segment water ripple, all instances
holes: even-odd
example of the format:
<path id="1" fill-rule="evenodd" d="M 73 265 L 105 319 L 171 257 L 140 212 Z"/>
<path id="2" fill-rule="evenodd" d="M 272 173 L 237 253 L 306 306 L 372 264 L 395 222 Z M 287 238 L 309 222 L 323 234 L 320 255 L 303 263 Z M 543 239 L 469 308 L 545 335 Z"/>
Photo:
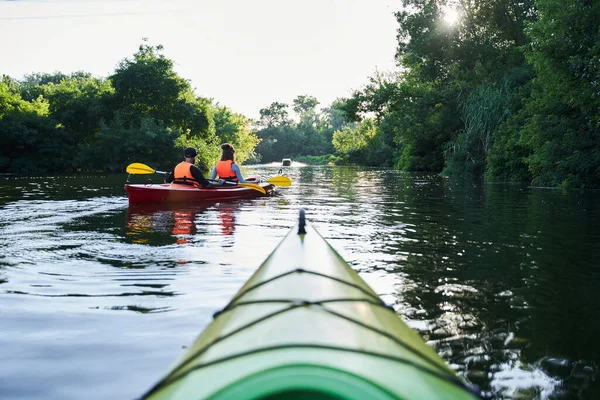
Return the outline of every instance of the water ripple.
<path id="1" fill-rule="evenodd" d="M 566 194 L 517 186 L 446 180 L 434 174 L 411 174 L 362 168 L 307 167 L 286 169 L 295 184 L 278 190 L 274 197 L 202 205 L 129 207 L 123 189 L 124 176 L 11 178 L 0 185 L 0 357 L 0 374 L 3 380 L 0 397 L 9 399 L 134 398 L 148 388 L 167 368 L 271 252 L 294 223 L 300 206 L 323 236 L 403 319 L 423 336 L 463 378 L 480 387 L 483 398 L 597 399 L 600 319 L 594 306 L 599 303 L 600 270 L 594 260 L 600 256 L 600 196 L 596 194 Z M 248 167 L 243 173 L 265 176 L 277 174 L 279 167 Z"/>

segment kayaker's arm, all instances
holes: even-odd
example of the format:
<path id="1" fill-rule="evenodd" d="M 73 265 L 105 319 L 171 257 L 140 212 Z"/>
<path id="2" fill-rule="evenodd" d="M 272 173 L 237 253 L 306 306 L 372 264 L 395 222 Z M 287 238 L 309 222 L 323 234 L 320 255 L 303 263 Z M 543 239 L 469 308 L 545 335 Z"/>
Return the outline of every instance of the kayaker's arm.
<path id="1" fill-rule="evenodd" d="M 198 167 L 194 165 L 190 165 L 190 172 L 196 181 L 203 187 L 208 187 L 210 184 L 209 180 L 206 179 Z"/>
<path id="2" fill-rule="evenodd" d="M 248 181 L 243 178 L 241 171 L 238 165 L 236 164 L 232 164 L 231 167 L 232 169 L 235 173 L 239 183 L 257 183 L 253 181 Z"/>
<path id="3" fill-rule="evenodd" d="M 165 183 L 172 183 L 174 180 L 174 170 L 172 170 L 166 175 L 165 180 L 164 178 Z"/>
<path id="4" fill-rule="evenodd" d="M 211 175 L 210 180 L 214 180 L 217 176 L 216 166 L 214 167 L 213 167 Z"/>

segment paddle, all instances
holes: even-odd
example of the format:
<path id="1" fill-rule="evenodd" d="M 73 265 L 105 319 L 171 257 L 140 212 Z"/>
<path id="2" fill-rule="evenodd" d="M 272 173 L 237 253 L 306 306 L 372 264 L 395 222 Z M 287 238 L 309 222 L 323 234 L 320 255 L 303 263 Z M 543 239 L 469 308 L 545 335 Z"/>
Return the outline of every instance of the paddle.
<path id="1" fill-rule="evenodd" d="M 260 192 L 263 194 L 266 194 L 266 190 L 257 184 L 247 183 L 237 183 L 238 186 L 247 187 Z"/>
<path id="2" fill-rule="evenodd" d="M 133 163 L 129 165 L 128 165 L 126 169 L 126 172 L 132 174 L 152 174 L 156 173 L 163 174 L 168 174 L 168 172 L 162 171 L 157 171 L 148 166 L 144 164 L 138 163 Z"/>
<path id="3" fill-rule="evenodd" d="M 266 179 L 265 182 L 272 184 L 276 186 L 291 186 L 291 179 L 285 176 L 276 176 Z"/>
<path id="4" fill-rule="evenodd" d="M 126 172 L 130 174 L 152 174 L 156 173 L 161 174 L 168 174 L 168 172 L 155 170 L 148 166 L 144 164 L 140 163 L 132 163 L 126 167 Z M 265 189 L 260 186 L 256 184 L 250 183 L 238 183 L 237 185 L 250 188 L 254 190 L 258 191 L 263 194 L 267 194 L 266 193 Z"/>

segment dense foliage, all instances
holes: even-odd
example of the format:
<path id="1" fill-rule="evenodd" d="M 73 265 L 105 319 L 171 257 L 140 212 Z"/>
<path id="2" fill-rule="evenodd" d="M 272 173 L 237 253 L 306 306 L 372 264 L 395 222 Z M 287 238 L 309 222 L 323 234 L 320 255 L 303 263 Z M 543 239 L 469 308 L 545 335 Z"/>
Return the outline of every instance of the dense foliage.
<path id="1" fill-rule="evenodd" d="M 122 60 L 112 75 L 105 79 L 97 78 L 82 72 L 66 75 L 61 73 L 28 75 L 20 82 L 4 76 L 0 85 L 0 134 L 3 145 L 0 151 L 0 172 L 24 173 L 85 170 L 90 171 L 122 171 L 131 162 L 144 162 L 156 168 L 169 168 L 181 159 L 183 147 L 194 146 L 199 150 L 199 164 L 206 170 L 220 157 L 220 142 L 228 141 L 238 148 L 237 159 L 242 162 L 252 156 L 254 148 L 259 140 L 250 127 L 249 120 L 223 106 L 213 104 L 210 99 L 195 96 L 188 81 L 178 76 L 173 70 L 173 62 L 162 55 L 162 47 L 142 44 L 133 58 Z"/>
<path id="2" fill-rule="evenodd" d="M 306 95 L 299 95 L 293 100 L 292 109 L 296 119 L 290 118 L 289 105 L 275 101 L 268 107 L 260 110 L 260 120 L 258 121 L 257 134 L 261 141 L 256 149 L 262 162 L 280 161 L 284 158 L 298 159 L 298 156 L 306 156 L 305 160 L 310 160 L 312 156 L 318 156 L 329 155 L 333 153 L 332 138 L 335 131 L 342 128 L 347 124 L 340 110 L 336 108 L 336 102 L 332 106 L 319 111 L 315 108 L 320 104 L 316 98 Z"/>
<path id="3" fill-rule="evenodd" d="M 517 149 L 525 148 L 523 161 L 527 166 L 534 184 L 548 186 L 561 185 L 565 186 L 598 187 L 600 182 L 600 33 L 598 22 L 600 18 L 600 3 L 596 1 L 563 0 L 538 0 L 539 19 L 527 27 L 526 32 L 532 42 L 523 50 L 536 75 L 531 83 L 531 95 L 524 99 L 524 105 L 513 124 L 513 128 L 507 127 L 503 133 L 511 137 L 518 136 Z M 524 122 L 514 127 L 520 121 Z"/>
<path id="4" fill-rule="evenodd" d="M 404 10 L 395 14 L 399 23 L 397 56 L 400 72 L 392 76 L 377 76 L 350 98 L 344 99 L 341 107 L 350 119 L 369 121 L 375 114 L 376 122 L 373 128 L 344 133 L 362 149 L 388 147 L 380 157 L 378 165 L 386 165 L 391 157 L 398 168 L 410 170 L 428 170 L 454 174 L 484 175 L 491 180 L 525 181 L 535 185 L 577 187 L 600 187 L 600 95 L 598 89 L 600 73 L 600 3 L 575 0 L 475 1 L 403 0 Z M 347 141 L 338 141 L 337 151 L 348 154 L 355 163 L 372 164 L 374 160 L 368 151 L 348 150 Z M 448 8 L 456 10 L 460 18 L 452 24 L 443 19 Z"/>

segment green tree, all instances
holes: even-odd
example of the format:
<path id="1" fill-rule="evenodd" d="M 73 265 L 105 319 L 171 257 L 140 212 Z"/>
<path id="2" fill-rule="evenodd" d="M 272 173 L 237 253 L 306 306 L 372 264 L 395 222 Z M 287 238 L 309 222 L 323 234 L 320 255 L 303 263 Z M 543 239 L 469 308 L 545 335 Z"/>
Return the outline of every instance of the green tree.
<path id="1" fill-rule="evenodd" d="M 170 124 L 177 124 L 182 122 L 177 120 L 181 112 L 178 108 L 183 104 L 183 93 L 190 88 L 188 82 L 178 76 L 173 70 L 173 62 L 160 53 L 164 48 L 160 45 L 155 47 L 143 44 L 131 59 L 126 58 L 120 62 L 115 72 L 110 79 L 115 90 L 114 105 L 123 111 L 129 120 L 133 121 L 137 118 L 152 117 Z"/>
<path id="2" fill-rule="evenodd" d="M 502 86 L 515 69 L 520 69 L 525 62 L 518 48 L 528 42 L 523 32 L 523 25 L 534 18 L 532 1 L 513 1 L 497 0 L 486 2 L 438 2 L 432 1 L 404 1 L 410 7 L 396 14 L 400 27 L 399 33 L 398 60 L 407 71 L 399 92 L 404 99 L 395 102 L 393 109 L 418 117 L 411 120 L 398 131 L 397 142 L 405 144 L 400 161 L 403 167 L 439 170 L 444 164 L 443 149 L 456 148 L 456 144 L 473 132 L 475 110 L 482 110 L 489 105 L 485 96 L 469 95 L 473 92 L 490 85 Z M 441 9 L 444 5 L 455 6 L 461 16 L 457 23 L 451 26 L 443 22 Z M 479 154 L 476 159 L 485 165 L 485 155 Z M 462 121 L 455 117 L 462 111 L 464 117 Z M 463 163 L 472 163 L 472 159 L 465 157 Z M 480 174 L 484 169 L 484 165 L 475 170 Z M 490 138 L 493 133 L 487 132 L 484 137 Z M 522 82 L 517 80 L 513 84 L 521 86 Z M 502 104 L 496 104 L 491 107 L 502 108 Z M 494 130 L 500 125 L 492 123 Z"/>
<path id="3" fill-rule="evenodd" d="M 49 117 L 49 104 L 41 97 L 32 102 L 28 102 L 22 99 L 19 93 L 13 91 L 7 83 L 8 79 L 4 79 L 0 84 L 0 137 L 2 144 L 0 151 L 0 171 L 22 173 L 61 171 L 71 167 L 68 147 L 65 132 L 57 127 L 57 123 Z"/>
<path id="4" fill-rule="evenodd" d="M 313 119 L 316 114 L 316 108 L 319 102 L 315 97 L 307 95 L 299 95 L 293 100 L 293 104 L 292 108 L 297 115 L 299 116 L 300 120 L 312 117 Z"/>
<path id="5" fill-rule="evenodd" d="M 528 117 L 525 111 L 519 111 L 508 118 L 499 128 L 494 134 L 494 143 L 488 154 L 488 161 L 485 176 L 487 180 L 498 180 L 514 182 L 531 182 L 532 178 L 531 173 L 528 168 L 526 161 L 531 152 L 522 142 L 520 138 L 520 133 L 521 129 L 526 123 Z"/>
<path id="6" fill-rule="evenodd" d="M 293 109 L 298 118 L 294 121 L 288 117 L 287 104 L 274 102 L 267 108 L 260 110 L 261 118 L 258 124 L 257 134 L 261 141 L 255 150 L 263 162 L 279 161 L 283 158 L 310 157 L 305 160 L 319 160 L 332 159 L 334 150 L 332 143 L 333 132 L 344 127 L 346 123 L 343 111 L 339 109 L 341 100 L 318 112 L 317 107 L 319 102 L 315 97 L 307 95 L 299 95 L 293 101 Z M 332 156 L 323 158 L 326 155 Z"/>
<path id="7" fill-rule="evenodd" d="M 288 118 L 289 114 L 287 110 L 288 106 L 287 104 L 278 102 L 273 102 L 269 107 L 259 110 L 260 116 L 259 124 L 264 128 L 275 127 L 280 127 L 288 124 L 291 122 Z"/>
<path id="8" fill-rule="evenodd" d="M 49 112 L 61 125 L 68 135 L 70 147 L 74 153 L 78 153 L 77 149 L 86 145 L 93 141 L 96 133 L 100 130 L 101 122 L 111 120 L 114 112 L 108 106 L 114 91 L 109 81 L 85 76 L 83 77 L 65 77 L 57 83 L 51 82 L 41 85 L 41 95 L 49 102 Z M 75 162 L 79 168 L 85 168 L 85 160 L 80 158 Z"/>
<path id="9" fill-rule="evenodd" d="M 288 105 L 284 103 L 274 102 L 268 107 L 260 110 L 260 118 L 258 122 L 258 126 L 257 135 L 260 140 L 256 150 L 263 162 L 279 161 L 285 157 L 290 157 L 295 155 L 295 147 L 290 149 L 290 144 L 293 144 L 293 140 L 288 140 L 296 133 L 292 126 L 292 122 L 289 118 Z"/>
<path id="10" fill-rule="evenodd" d="M 376 133 L 376 127 L 374 121 L 370 119 L 364 119 L 361 123 L 351 127 L 347 126 L 341 130 L 334 132 L 333 137 L 333 145 L 336 150 L 338 155 L 342 157 L 351 163 L 359 162 L 363 163 L 366 159 L 366 152 L 371 141 Z"/>
<path id="11" fill-rule="evenodd" d="M 217 104 L 213 107 L 215 108 L 214 117 L 216 135 L 223 144 L 225 142 L 233 144 L 236 150 L 236 163 L 241 164 L 250 158 L 255 157 L 254 151 L 260 140 L 250 126 L 251 120 L 240 114 L 232 112 L 227 106 L 221 106 Z"/>
<path id="12" fill-rule="evenodd" d="M 91 78 L 91 74 L 79 71 L 68 75 L 61 72 L 47 73 L 37 73 L 25 75 L 23 79 L 19 81 L 18 86 L 21 97 L 26 101 L 32 101 L 36 99 L 41 95 L 43 95 L 43 87 L 46 85 L 51 83 L 57 85 L 61 83 L 64 79 L 87 79 Z"/>
<path id="13" fill-rule="evenodd" d="M 471 143 L 472 133 L 475 125 L 474 113 L 467 117 L 466 110 L 484 110 L 486 97 L 471 94 L 488 87 L 506 87 L 507 93 L 515 93 L 531 79 L 531 74 L 527 74 L 526 61 L 519 49 L 529 41 L 522 31 L 525 23 L 534 19 L 533 0 L 520 1 L 493 0 L 489 2 L 421 0 L 404 0 L 403 9 L 395 14 L 399 24 L 398 35 L 397 59 L 400 70 L 395 74 L 377 73 L 370 82 L 343 102 L 342 107 L 348 120 L 356 121 L 374 115 L 378 126 L 377 134 L 372 137 L 368 159 L 386 163 L 395 158 L 395 166 L 401 169 L 441 171 L 449 160 L 453 163 L 453 168 L 446 168 L 447 172 L 471 172 L 480 173 L 485 169 L 486 151 L 477 151 L 478 169 L 468 168 L 469 158 L 449 149 L 465 148 L 467 142 Z M 444 7 L 454 7 L 461 16 L 455 24 L 449 24 L 443 20 Z M 489 150 L 494 132 L 487 131 L 484 136 L 489 139 L 482 148 Z M 507 109 L 503 102 L 492 107 Z M 501 124 L 492 124 L 493 129 L 499 129 Z M 474 155 L 472 147 L 467 153 Z M 456 166 L 465 163 L 465 168 Z M 453 156 L 444 158 L 444 154 Z M 464 118 L 456 118 L 462 114 Z"/>
<path id="14" fill-rule="evenodd" d="M 223 138 L 234 143 L 238 149 L 238 158 L 241 162 L 250 155 L 259 140 L 249 127 L 249 121 L 241 115 L 229 112 L 225 107 L 214 107 L 211 99 L 195 96 L 188 82 L 173 71 L 173 62 L 162 55 L 162 46 L 151 46 L 143 43 L 131 59 L 125 58 L 108 79 L 96 78 L 85 72 L 66 74 L 59 72 L 30 74 L 20 82 L 3 75 L 0 90 L 0 135 L 4 147 L 0 151 L 0 171 L 33 172 L 77 170 L 99 170 L 122 171 L 130 162 L 139 161 L 162 168 L 168 168 L 181 159 L 183 148 L 190 146 L 196 147 L 199 153 L 198 165 L 205 170 L 212 166 L 219 153 L 219 139 L 216 135 L 215 112 L 219 119 L 219 132 Z"/>
<path id="15" fill-rule="evenodd" d="M 173 69 L 173 62 L 167 58 L 161 53 L 163 49 L 162 45 L 154 46 L 142 44 L 131 59 L 123 59 L 110 79 L 115 90 L 114 100 L 114 107 L 121 110 L 122 116 L 127 119 L 126 123 L 137 123 L 140 119 L 149 117 L 163 122 L 166 126 L 170 126 L 180 129 L 184 132 L 188 131 L 191 136 L 209 137 L 214 135 L 214 123 L 209 113 L 211 100 L 200 98 L 196 98 L 188 81 L 178 76 Z"/>
<path id="16" fill-rule="evenodd" d="M 525 159 L 536 185 L 553 186 L 600 187 L 600 114 L 600 95 L 598 91 L 598 83 L 600 76 L 600 32 L 598 28 L 600 17 L 600 3 L 574 0 L 561 1 L 555 0 L 538 0 L 537 5 L 540 17 L 537 21 L 529 25 L 527 32 L 531 39 L 531 44 L 528 48 L 526 54 L 536 73 L 534 89 L 524 111 L 528 117 L 521 131 L 521 141 L 532 153 Z"/>
<path id="17" fill-rule="evenodd" d="M 322 111 L 323 117 L 321 120 L 324 128 L 326 129 L 339 130 L 345 127 L 349 122 L 343 109 L 345 104 L 344 99 L 338 98 L 331 103 L 329 107 L 325 107 Z"/>
<path id="18" fill-rule="evenodd" d="M 327 145 L 327 138 L 320 129 L 320 116 L 316 108 L 319 103 L 315 97 L 306 95 L 299 95 L 293 101 L 293 109 L 299 119 L 295 126 L 297 131 L 297 140 L 299 140 L 297 147 L 301 147 L 300 153 L 306 155 L 320 155 L 325 154 Z"/>
<path id="19" fill-rule="evenodd" d="M 141 119 L 139 125 L 126 124 L 118 111 L 112 121 L 100 123 L 100 130 L 96 132 L 94 141 L 82 146 L 80 153 L 86 161 L 86 168 L 98 170 L 122 171 L 126 165 L 135 162 L 142 162 L 159 168 L 163 167 L 167 169 L 171 168 L 175 160 L 182 159 L 182 148 L 186 143 L 181 143 L 178 149 L 177 140 L 182 137 L 181 133 L 178 129 L 165 126 L 162 121 L 146 117 Z"/>
<path id="20" fill-rule="evenodd" d="M 161 54 L 163 47 L 159 45 L 155 47 L 143 44 L 131 59 L 123 59 L 110 79 L 115 90 L 112 106 L 119 111 L 120 119 L 114 126 L 124 128 L 123 134 L 140 131 L 149 132 L 168 132 L 167 139 L 172 140 L 175 147 L 180 150 L 187 146 L 202 147 L 204 151 L 199 151 L 198 161 L 201 167 L 208 169 L 215 159 L 216 150 L 206 147 L 206 143 L 216 144 L 216 140 L 212 100 L 195 96 L 188 81 L 178 76 L 173 70 L 173 62 Z M 146 129 L 142 124 L 143 120 L 147 126 L 151 120 L 151 126 L 162 127 L 159 129 Z M 157 143 L 148 142 L 145 146 L 161 145 L 163 138 L 159 138 Z M 178 131 L 180 136 L 172 136 Z"/>

